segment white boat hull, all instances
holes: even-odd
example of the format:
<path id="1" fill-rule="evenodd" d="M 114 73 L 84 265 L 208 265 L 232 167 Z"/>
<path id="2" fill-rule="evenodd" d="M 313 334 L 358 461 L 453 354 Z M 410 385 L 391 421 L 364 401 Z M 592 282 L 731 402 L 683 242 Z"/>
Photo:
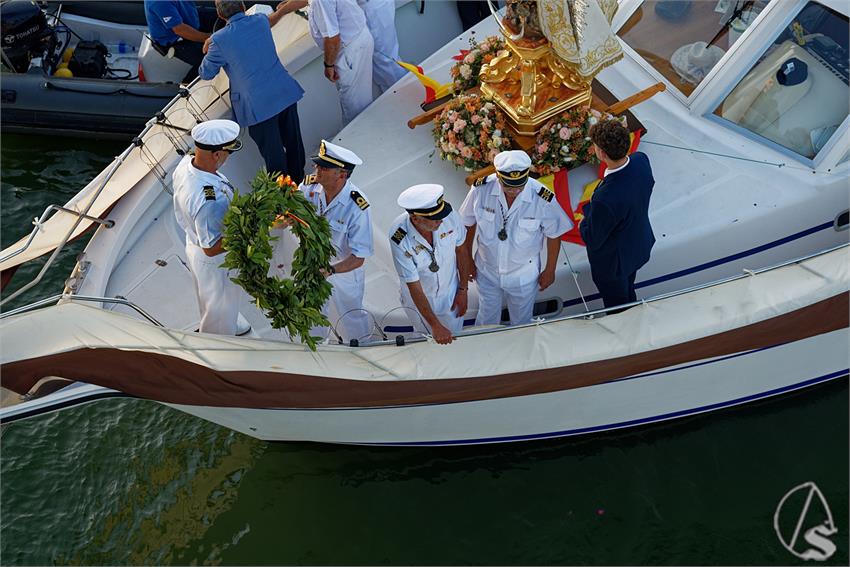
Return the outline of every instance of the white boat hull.
<path id="1" fill-rule="evenodd" d="M 789 392 L 846 376 L 848 372 L 847 344 L 850 339 L 847 328 L 792 343 L 661 370 L 588 387 L 550 393 L 462 403 L 370 408 L 339 408 L 300 410 L 204 407 L 167 404 L 179 410 L 257 438 L 269 441 L 298 441 L 374 445 L 457 445 L 525 441 L 586 434 L 649 424 L 718 410 Z"/>

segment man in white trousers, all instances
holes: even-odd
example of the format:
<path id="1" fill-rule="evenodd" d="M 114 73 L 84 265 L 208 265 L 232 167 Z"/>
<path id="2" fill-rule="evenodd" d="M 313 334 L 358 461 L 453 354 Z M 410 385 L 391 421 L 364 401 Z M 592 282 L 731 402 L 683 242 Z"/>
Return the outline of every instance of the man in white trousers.
<path id="1" fill-rule="evenodd" d="M 372 65 L 373 81 L 382 93 L 386 91 L 401 78 L 405 75 L 406 71 L 395 62 L 399 59 L 399 47 L 395 21 L 396 5 L 395 0 L 356 0 L 365 13 L 368 28 L 374 40 L 374 53 L 372 59 Z"/>
<path id="2" fill-rule="evenodd" d="M 400 290 L 402 305 L 409 309 L 408 315 L 415 331 L 429 332 L 439 344 L 451 344 L 454 335 L 462 330 L 467 306 L 467 276 L 470 270 L 463 252 L 466 230 L 459 216 L 444 199 L 444 187 L 437 184 L 420 184 L 408 188 L 399 195 L 397 203 L 407 211 L 394 221 L 389 232 L 393 262 L 401 282 Z"/>
<path id="3" fill-rule="evenodd" d="M 372 332 L 370 317 L 363 309 L 363 299 L 365 288 L 365 259 L 374 254 L 371 217 L 368 200 L 350 180 L 351 172 L 363 162 L 354 152 L 332 143 L 322 140 L 318 154 L 311 159 L 316 165 L 315 174 L 308 176 L 299 188 L 320 214 L 328 220 L 331 230 L 331 241 L 335 251 L 329 270 L 324 274 L 333 287 L 332 294 L 323 311 L 332 324 L 341 323 L 336 329 L 346 343 L 355 338 L 359 341 L 369 337 Z M 313 334 L 325 337 L 328 330 L 323 328 L 313 329 Z"/>
<path id="4" fill-rule="evenodd" d="M 557 258 L 560 248 L 560 236 L 573 227 L 566 214 L 554 198 L 554 193 L 537 180 L 528 178 L 532 161 L 524 151 L 512 150 L 499 153 L 494 159 L 496 172 L 471 189 L 460 209 L 460 215 L 468 230 L 464 246 L 466 257 L 472 259 L 472 240 L 478 240 L 473 270 L 479 291 L 479 309 L 475 325 L 491 325 L 500 323 L 503 302 L 507 304 L 511 325 L 530 323 L 537 291 L 543 291 L 554 282 Z M 540 256 L 545 247 L 547 255 L 546 265 L 541 269 Z"/>
<path id="5" fill-rule="evenodd" d="M 210 120 L 197 125 L 190 131 L 195 144 L 195 153 L 184 156 L 173 173 L 173 206 L 176 219 L 186 235 L 185 247 L 189 266 L 195 282 L 200 312 L 200 332 L 228 335 L 246 334 L 251 328 L 238 311 L 239 287 L 230 280 L 228 270 L 220 267 L 224 259 L 223 236 L 223 220 L 233 197 L 233 189 L 225 176 L 218 171 L 232 153 L 242 148 L 239 125 L 231 120 Z"/>
<path id="6" fill-rule="evenodd" d="M 372 60 L 374 44 L 372 36 L 369 31 L 364 13 L 355 0 L 311 0 L 309 7 L 309 27 L 312 38 L 323 51 L 325 77 L 335 85 L 339 93 L 343 125 L 344 127 L 372 102 Z"/>

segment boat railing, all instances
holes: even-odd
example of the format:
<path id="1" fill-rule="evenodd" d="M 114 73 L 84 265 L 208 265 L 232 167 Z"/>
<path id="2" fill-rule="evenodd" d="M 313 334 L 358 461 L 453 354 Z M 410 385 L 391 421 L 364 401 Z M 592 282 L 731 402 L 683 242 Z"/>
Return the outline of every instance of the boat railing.
<path id="1" fill-rule="evenodd" d="M 135 303 L 122 297 L 108 297 L 86 296 L 67 294 L 58 294 L 10 311 L 0 314 L 0 319 L 34 310 L 53 304 L 57 304 L 63 301 L 74 301 L 103 303 L 123 305 L 134 310 L 154 325 L 160 327 L 164 327 L 164 325 Z"/>
<path id="2" fill-rule="evenodd" d="M 184 155 L 188 150 L 188 146 L 182 140 L 182 136 L 187 133 L 187 129 L 168 123 L 167 112 L 182 99 L 186 100 L 186 109 L 198 123 L 206 119 L 205 110 L 192 99 L 193 90 L 200 80 L 196 78 L 186 87 L 180 89 L 177 95 L 166 104 L 145 126 L 126 149 L 114 159 L 106 175 L 92 195 L 81 212 L 58 205 L 49 205 L 38 219 L 33 220 L 34 226 L 27 240 L 22 246 L 0 258 L 0 264 L 26 251 L 32 243 L 51 213 L 60 211 L 76 215 L 76 220 L 55 248 L 45 264 L 31 281 L 0 301 L 0 306 L 4 305 L 41 282 L 44 276 L 54 263 L 84 219 L 97 223 L 106 228 L 114 227 L 114 221 L 99 219 L 88 214 L 90 210 L 110 181 L 135 148 L 139 148 L 143 160 L 157 176 L 164 188 L 165 173 L 157 170 L 162 169 L 158 161 L 145 147 L 145 137 L 157 126 L 161 127 L 179 155 Z M 210 83 L 200 88 L 212 88 L 216 95 L 207 105 L 207 109 L 223 98 L 224 94 Z M 179 131 L 182 135 L 175 135 L 172 131 Z"/>
<path id="3" fill-rule="evenodd" d="M 823 250 L 758 269 L 745 269 L 739 274 L 669 292 L 626 304 L 542 320 L 535 320 L 526 324 L 507 327 L 499 326 L 461 332 L 460 337 L 476 336 L 511 329 L 511 330 L 577 319 L 592 320 L 613 311 L 618 311 L 651 303 L 747 278 L 788 266 L 800 263 L 850 246 L 850 241 Z M 4 313 L 0 313 L 0 319 L 27 312 L 64 301 L 76 301 L 117 304 L 126 306 L 133 309 L 150 322 L 159 327 L 165 326 L 139 306 L 123 297 L 106 297 L 84 296 L 69 294 L 59 294 Z M 402 341 L 397 337 L 390 338 L 381 330 L 382 340 L 359 344 L 357 348 L 392 345 L 402 346 L 406 344 L 428 341 L 430 337 L 426 335 L 410 338 L 404 336 Z"/>
<path id="4" fill-rule="evenodd" d="M 845 242 L 838 245 L 800 257 L 756 269 L 743 269 L 742 273 L 657 295 L 648 298 L 625 304 L 546 319 L 538 319 L 526 324 L 507 326 L 496 326 L 463 332 L 458 336 L 465 337 L 481 335 L 511 329 L 517 329 L 577 319 L 591 320 L 607 314 L 612 311 L 618 311 L 651 303 L 747 278 L 788 266 L 801 263 L 816 257 L 824 255 L 849 246 L 850 242 Z M 421 342 L 431 340 L 428 335 L 400 341 L 396 339 L 375 341 L 359 345 L 364 347 Z"/>

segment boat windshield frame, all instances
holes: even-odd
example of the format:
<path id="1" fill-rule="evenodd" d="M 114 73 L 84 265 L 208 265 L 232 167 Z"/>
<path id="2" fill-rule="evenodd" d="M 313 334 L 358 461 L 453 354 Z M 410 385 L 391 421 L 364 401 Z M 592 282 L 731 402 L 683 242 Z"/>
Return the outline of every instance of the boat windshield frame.
<path id="1" fill-rule="evenodd" d="M 814 170 L 839 167 L 843 170 L 850 161 L 844 158 L 850 149 L 847 133 L 850 128 L 850 114 L 846 117 L 824 146 L 811 159 L 731 121 L 715 115 L 714 110 L 723 102 L 758 61 L 776 38 L 778 31 L 787 28 L 808 3 L 814 1 L 835 11 L 846 15 L 847 7 L 841 5 L 840 0 L 774 0 L 768 3 L 739 38 L 726 52 L 688 96 L 643 57 L 619 35 L 620 31 L 645 0 L 621 0 L 620 7 L 611 25 L 617 35 L 624 50 L 634 62 L 655 79 L 668 85 L 667 92 L 678 101 L 694 116 L 699 116 L 755 143 Z"/>

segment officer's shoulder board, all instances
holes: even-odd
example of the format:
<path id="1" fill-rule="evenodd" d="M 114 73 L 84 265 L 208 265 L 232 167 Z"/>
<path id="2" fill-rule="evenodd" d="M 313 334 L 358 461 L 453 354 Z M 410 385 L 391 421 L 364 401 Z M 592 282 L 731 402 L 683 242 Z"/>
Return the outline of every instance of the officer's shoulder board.
<path id="1" fill-rule="evenodd" d="M 215 187 L 211 185 L 205 185 L 203 189 L 205 200 L 210 201 L 216 201 Z"/>
<path id="2" fill-rule="evenodd" d="M 305 178 L 303 182 L 304 185 L 308 185 L 315 184 L 317 181 L 317 175 L 313 174 L 308 174 Z"/>
<path id="3" fill-rule="evenodd" d="M 551 202 L 555 195 L 549 188 L 545 186 L 541 186 L 538 191 L 537 195 L 547 202 Z"/>
<path id="4" fill-rule="evenodd" d="M 361 210 L 366 210 L 370 205 L 364 196 L 356 190 L 352 190 L 350 193 L 350 197 Z"/>
<path id="5" fill-rule="evenodd" d="M 488 180 L 488 176 L 484 176 L 477 179 L 472 183 L 473 187 L 477 187 L 486 184 Z"/>
<path id="6" fill-rule="evenodd" d="M 403 228 L 399 227 L 391 237 L 391 240 L 400 246 L 402 240 L 403 240 L 407 233 Z"/>

